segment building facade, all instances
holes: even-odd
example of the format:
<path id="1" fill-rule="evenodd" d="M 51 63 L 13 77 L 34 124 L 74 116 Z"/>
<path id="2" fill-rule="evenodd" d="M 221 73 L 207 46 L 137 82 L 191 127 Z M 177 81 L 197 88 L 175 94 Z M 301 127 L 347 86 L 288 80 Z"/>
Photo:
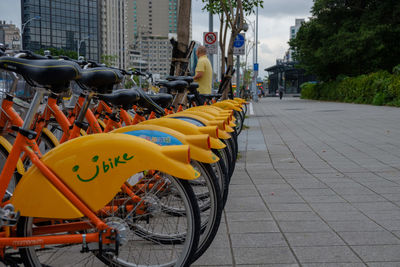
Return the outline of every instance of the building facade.
<path id="1" fill-rule="evenodd" d="M 21 13 L 23 33 L 22 34 L 23 45 L 24 49 L 35 51 L 52 47 L 60 49 L 75 51 L 86 58 L 91 60 L 100 61 L 101 49 L 100 9 L 100 2 L 97 0 L 21 0 Z"/>
<path id="2" fill-rule="evenodd" d="M 19 28 L 16 27 L 16 25 L 10 23 L 10 24 L 6 23 L 6 21 L 0 21 L 0 43 L 4 44 L 9 49 L 15 50 L 19 50 L 21 48 L 20 45 L 20 32 Z"/>
<path id="3" fill-rule="evenodd" d="M 290 27 L 290 39 L 296 38 L 295 37 L 305 19 L 295 19 L 295 25 Z"/>
<path id="4" fill-rule="evenodd" d="M 128 49 L 129 45 L 128 30 L 128 21 L 126 20 L 127 16 L 128 0 L 101 0 L 101 32 L 102 54 L 103 57 L 108 57 L 112 66 L 127 69 L 129 62 L 129 53 Z"/>
<path id="5" fill-rule="evenodd" d="M 170 43 L 169 38 L 177 33 L 177 29 L 179 4 L 179 0 L 129 0 L 128 6 L 127 19 L 129 27 L 128 32 L 129 41 L 135 51 L 139 51 L 141 57 L 140 61 L 147 62 L 147 71 L 159 76 L 164 77 L 168 75 L 170 66 L 172 51 L 172 46 Z M 131 61 L 131 66 L 135 63 Z"/>

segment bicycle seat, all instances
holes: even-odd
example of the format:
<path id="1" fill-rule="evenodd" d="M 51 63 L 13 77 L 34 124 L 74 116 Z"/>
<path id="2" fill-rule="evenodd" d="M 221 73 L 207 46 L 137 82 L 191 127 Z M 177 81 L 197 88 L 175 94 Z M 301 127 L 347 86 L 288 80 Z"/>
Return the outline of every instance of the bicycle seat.
<path id="1" fill-rule="evenodd" d="M 158 82 L 158 84 L 165 87 L 169 90 L 175 90 L 179 92 L 182 92 L 188 87 L 188 83 L 185 81 L 181 80 L 177 80 L 175 81 L 162 81 Z"/>
<path id="2" fill-rule="evenodd" d="M 196 96 L 193 94 L 188 94 L 187 97 L 188 102 L 191 103 L 196 100 Z"/>
<path id="3" fill-rule="evenodd" d="M 217 98 L 217 99 L 221 97 L 223 95 L 221 94 L 201 94 L 201 96 L 202 96 L 208 100 L 212 100 L 213 98 Z"/>
<path id="4" fill-rule="evenodd" d="M 82 70 L 82 76 L 78 81 L 91 89 L 96 92 L 103 94 L 111 93 L 114 85 L 120 83 L 123 78 L 122 74 L 118 70 L 104 67 L 98 67 L 94 68 Z"/>
<path id="5" fill-rule="evenodd" d="M 157 104 L 157 103 L 152 100 L 152 96 L 147 94 L 140 88 L 136 88 L 132 90 L 134 90 L 137 92 L 140 98 L 137 104 L 140 107 L 148 110 L 149 111 L 153 111 L 159 115 L 164 115 L 164 109 Z"/>
<path id="6" fill-rule="evenodd" d="M 133 105 L 137 104 L 141 97 L 137 91 L 136 90 L 128 89 L 119 89 L 110 94 L 99 94 L 98 97 L 99 99 L 104 101 L 114 106 L 118 106 L 123 108 L 126 109 L 131 109 Z"/>
<path id="7" fill-rule="evenodd" d="M 190 84 L 189 87 L 189 91 L 192 93 L 196 92 L 199 86 L 199 84 L 194 82 Z"/>
<path id="8" fill-rule="evenodd" d="M 172 95 L 164 93 L 158 93 L 160 94 L 152 95 L 148 95 L 154 102 L 163 108 L 168 108 L 171 104 L 173 99 Z"/>
<path id="9" fill-rule="evenodd" d="M 189 76 L 168 76 L 166 79 L 169 81 L 176 81 L 181 80 L 182 82 L 182 80 L 190 84 L 191 83 L 194 81 L 193 77 Z"/>
<path id="10" fill-rule="evenodd" d="M 68 90 L 70 81 L 78 79 L 81 75 L 81 68 L 76 63 L 63 60 L 55 60 L 47 59 L 33 60 L 11 57 L 0 57 L 0 68 L 20 74 L 28 81 L 33 81 L 44 87 L 49 89 L 55 93 L 60 93 Z"/>

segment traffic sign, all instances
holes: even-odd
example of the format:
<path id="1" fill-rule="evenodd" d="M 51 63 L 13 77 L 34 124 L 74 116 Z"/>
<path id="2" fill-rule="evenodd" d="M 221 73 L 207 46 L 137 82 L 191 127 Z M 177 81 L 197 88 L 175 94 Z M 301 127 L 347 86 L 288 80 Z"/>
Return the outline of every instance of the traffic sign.
<path id="1" fill-rule="evenodd" d="M 203 35 L 203 41 L 204 45 L 207 49 L 207 54 L 217 54 L 218 52 L 218 45 L 217 36 L 217 32 L 204 32 Z"/>
<path id="2" fill-rule="evenodd" d="M 255 71 L 259 71 L 259 64 L 258 63 L 254 63 L 253 70 Z"/>
<path id="3" fill-rule="evenodd" d="M 245 55 L 245 34 L 243 33 L 239 33 L 236 37 L 234 41 L 234 49 L 233 54 L 236 55 Z"/>

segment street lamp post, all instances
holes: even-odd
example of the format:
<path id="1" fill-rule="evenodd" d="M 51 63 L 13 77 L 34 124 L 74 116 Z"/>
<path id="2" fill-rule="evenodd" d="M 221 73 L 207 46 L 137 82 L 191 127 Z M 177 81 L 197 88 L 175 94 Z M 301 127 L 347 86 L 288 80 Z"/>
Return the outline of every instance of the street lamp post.
<path id="1" fill-rule="evenodd" d="M 21 29 L 21 50 L 23 50 L 23 36 L 24 30 L 27 24 L 33 20 L 38 20 L 42 18 L 40 16 L 36 16 L 34 17 L 33 17 L 26 21 L 26 22 L 22 24 Z"/>
<path id="2" fill-rule="evenodd" d="M 83 41 L 84 43 L 84 41 L 89 39 L 90 37 L 90 35 L 86 36 L 88 37 L 81 39 L 83 40 L 77 40 L 77 59 L 79 59 L 80 53 L 80 48 Z"/>

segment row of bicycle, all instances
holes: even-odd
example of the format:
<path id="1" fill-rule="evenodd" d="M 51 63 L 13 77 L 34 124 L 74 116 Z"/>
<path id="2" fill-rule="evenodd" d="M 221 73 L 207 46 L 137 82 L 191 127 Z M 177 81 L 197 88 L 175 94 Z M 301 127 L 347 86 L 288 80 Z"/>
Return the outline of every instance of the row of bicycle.
<path id="1" fill-rule="evenodd" d="M 0 139 L 0 192 L 2 199 L 0 210 L 0 258 L 6 265 L 47 266 L 97 266 L 100 261 L 111 266 L 189 266 L 207 250 L 217 233 L 223 209 L 227 200 L 230 179 L 234 171 L 238 147 L 237 139 L 242 127 L 246 111 L 245 100 L 237 99 L 215 102 L 215 95 L 198 95 L 192 78 L 176 76 L 158 84 L 172 91 L 193 94 L 188 97 L 191 108 L 183 102 L 171 107 L 174 97 L 169 94 L 148 95 L 139 88 L 112 90 L 124 77 L 135 73 L 67 59 L 48 59 L 25 50 L 14 57 L 0 54 L 0 68 L 21 77 L 35 89 L 35 96 L 28 105 L 24 119 L 15 111 L 16 103 L 22 103 L 9 93 L 1 102 L 0 125 L 2 132 Z M 67 101 L 60 97 L 69 91 L 70 81 L 75 81 L 83 90 L 79 96 L 74 95 Z M 205 99 L 210 105 L 197 105 Z M 93 66 L 84 69 L 80 65 Z"/>

